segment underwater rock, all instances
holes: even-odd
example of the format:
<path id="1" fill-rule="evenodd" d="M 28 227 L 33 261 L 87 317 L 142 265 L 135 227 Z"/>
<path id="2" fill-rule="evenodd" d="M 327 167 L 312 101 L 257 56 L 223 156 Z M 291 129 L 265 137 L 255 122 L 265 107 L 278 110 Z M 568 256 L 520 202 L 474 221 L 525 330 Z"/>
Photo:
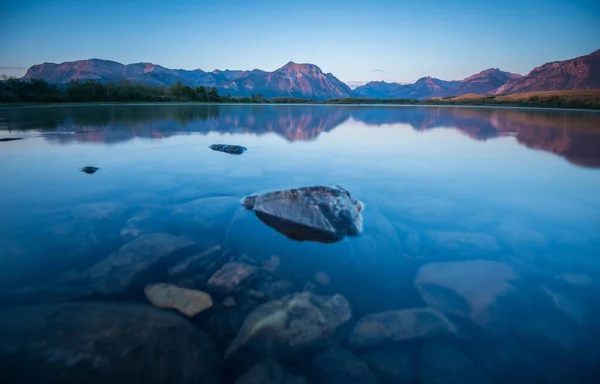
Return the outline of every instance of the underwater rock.
<path id="1" fill-rule="evenodd" d="M 89 302 L 52 305 L 31 306 L 0 310 L 0 366 L 4 383 L 13 383 L 200 383 L 211 384 L 220 382 L 220 354 L 211 336 L 178 315 L 146 305 Z"/>
<path id="2" fill-rule="evenodd" d="M 226 152 L 224 153 L 239 155 L 244 153 L 247 149 L 247 148 L 237 145 L 217 144 L 213 144 L 209 146 L 209 148 L 215 151 Z"/>
<path id="3" fill-rule="evenodd" d="M 148 300 L 154 305 L 161 308 L 170 308 L 175 309 L 188 316 L 192 317 L 209 308 L 213 305 L 211 296 L 205 292 L 178 287 L 171 284 L 160 283 L 151 285 L 145 287 L 144 292 Z"/>
<path id="4" fill-rule="evenodd" d="M 287 296 L 261 305 L 252 311 L 245 320 L 239 333 L 226 352 L 225 358 L 230 359 L 246 351 L 253 356 L 261 355 L 271 357 L 284 358 L 320 344 L 340 326 L 351 318 L 351 310 L 350 305 L 344 297 L 338 294 L 330 296 L 319 296 L 306 292 Z"/>
<path id="5" fill-rule="evenodd" d="M 9 137 L 5 138 L 0 138 L 0 142 L 7 142 L 12 141 L 21 140 L 24 138 L 14 137 Z"/>
<path id="6" fill-rule="evenodd" d="M 205 271 L 211 267 L 215 260 L 220 254 L 221 248 L 218 244 L 199 253 L 185 259 L 168 269 L 169 276 L 177 276 L 197 273 Z"/>
<path id="7" fill-rule="evenodd" d="M 442 314 L 431 308 L 418 308 L 383 312 L 367 315 L 360 319 L 351 332 L 348 339 L 348 344 L 353 347 L 364 347 L 377 345 L 389 342 L 397 342 L 410 340 L 418 338 L 453 336 L 457 335 L 458 331 L 455 325 Z"/>
<path id="8" fill-rule="evenodd" d="M 294 287 L 294 283 L 292 281 L 284 279 L 281 279 L 273 281 L 261 281 L 259 289 L 263 292 L 266 297 L 271 300 L 275 300 L 292 293 Z"/>
<path id="9" fill-rule="evenodd" d="M 307 384 L 309 383 L 307 379 L 301 376 L 292 374 L 283 368 L 282 366 L 271 360 L 267 360 L 267 361 L 257 364 L 240 376 L 235 382 L 237 384 Z"/>
<path id="10" fill-rule="evenodd" d="M 493 382 L 485 370 L 475 365 L 470 359 L 454 348 L 449 345 L 439 342 L 433 342 L 422 345 L 420 356 L 420 382 L 423 384 L 492 384 Z"/>
<path id="11" fill-rule="evenodd" d="M 227 294 L 239 291 L 246 282 L 258 272 L 258 267 L 243 263 L 231 262 L 226 264 L 216 272 L 210 278 L 207 283 L 207 289 L 219 293 Z"/>
<path id="12" fill-rule="evenodd" d="M 87 174 L 93 174 L 100 169 L 97 167 L 90 166 L 86 166 L 79 169 L 83 172 Z"/>
<path id="13" fill-rule="evenodd" d="M 417 365 L 414 346 L 410 344 L 398 343 L 373 349 L 369 349 L 361 354 L 360 358 L 367 363 L 374 375 L 383 383 L 395 383 L 412 384 L 416 383 L 416 375 L 415 368 Z"/>
<path id="14" fill-rule="evenodd" d="M 218 243 L 222 240 L 225 231 L 234 216 L 236 210 L 240 209 L 239 201 L 239 197 L 223 196 L 215 196 L 196 199 L 182 204 L 176 205 L 170 214 L 166 219 L 169 223 L 173 231 L 180 233 L 186 233 L 193 234 L 198 237 L 207 238 L 207 245 Z"/>
<path id="15" fill-rule="evenodd" d="M 339 241 L 345 236 L 358 236 L 362 231 L 362 216 L 363 204 L 350 196 L 349 192 L 340 187 L 315 186 L 302 188 L 278 191 L 244 198 L 242 202 L 247 209 L 252 210 L 261 221 L 292 239 L 302 241 L 313 241 L 327 243 Z"/>
<path id="16" fill-rule="evenodd" d="M 227 308 L 230 308 L 235 306 L 236 305 L 236 301 L 233 297 L 229 296 L 223 300 L 223 306 Z"/>
<path id="17" fill-rule="evenodd" d="M 315 279 L 319 284 L 323 285 L 327 285 L 329 284 L 331 279 L 330 278 L 327 274 L 321 271 L 318 271 L 315 275 Z"/>
<path id="18" fill-rule="evenodd" d="M 311 367 L 322 383 L 335 384 L 373 384 L 378 382 L 365 362 L 360 359 L 347 349 L 339 345 L 334 345 L 316 356 L 312 363 Z"/>
<path id="19" fill-rule="evenodd" d="M 509 327 L 508 316 L 512 310 L 516 316 L 524 316 L 520 306 L 522 299 L 510 282 L 519 278 L 511 267 L 501 263 L 487 260 L 470 260 L 468 261 L 433 263 L 427 264 L 421 267 L 415 279 L 415 284 L 425 302 L 429 305 L 443 312 L 468 318 L 475 323 L 493 333 L 507 331 L 503 328 Z"/>
<path id="20" fill-rule="evenodd" d="M 165 218 L 168 214 L 168 210 L 164 206 L 147 204 L 149 205 L 142 208 L 129 218 L 120 230 L 120 235 L 124 240 L 128 241 L 142 234 L 156 232 L 164 231 L 167 226 Z"/>
<path id="21" fill-rule="evenodd" d="M 434 253 L 439 254 L 447 259 L 470 258 L 476 258 L 482 255 L 490 255 L 497 254 L 502 250 L 495 237 L 484 233 L 451 231 L 426 231 L 425 236 L 429 250 Z"/>
<path id="22" fill-rule="evenodd" d="M 176 251 L 195 244 L 194 241 L 185 236 L 176 236 L 166 233 L 153 233 L 140 236 L 125 244 L 106 258 L 97 263 L 83 273 L 90 286 L 98 293 L 110 294 L 121 293 L 133 286 L 145 284 L 144 277 L 156 267 L 167 261 L 170 255 Z"/>
<path id="23" fill-rule="evenodd" d="M 585 306 L 581 301 L 574 297 L 572 298 L 564 294 L 558 292 L 544 285 L 540 286 L 544 292 L 552 302 L 555 309 L 569 319 L 580 326 L 583 325 L 585 317 Z"/>

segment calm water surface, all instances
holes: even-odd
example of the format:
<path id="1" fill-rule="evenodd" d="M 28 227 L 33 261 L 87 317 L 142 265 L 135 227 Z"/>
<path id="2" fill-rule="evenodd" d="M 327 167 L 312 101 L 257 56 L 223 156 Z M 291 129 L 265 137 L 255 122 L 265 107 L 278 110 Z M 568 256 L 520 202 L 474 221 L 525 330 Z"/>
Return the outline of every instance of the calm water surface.
<path id="1" fill-rule="evenodd" d="M 0 109 L 0 138 L 24 138 L 0 143 L 0 299 L 7 312 L 51 303 L 103 301 L 115 306 L 137 302 L 146 306 L 142 285 L 163 281 L 204 291 L 209 273 L 174 278 L 157 271 L 120 296 L 92 293 L 83 281 L 87 269 L 141 236 L 165 233 L 192 239 L 194 252 L 220 245 L 219 265 L 233 259 L 258 266 L 261 272 L 234 296 L 238 304 L 230 309 L 221 304 L 226 295 L 213 294 L 214 307 L 187 321 L 213 335 L 221 355 L 236 335 L 247 313 L 270 297 L 249 299 L 249 287 L 259 292 L 267 281 L 286 281 L 288 293 L 310 291 L 317 295 L 343 294 L 352 308 L 352 318 L 329 339 L 353 352 L 352 356 L 365 362 L 377 382 L 423 383 L 488 382 L 593 382 L 600 368 L 600 113 L 578 111 L 448 107 L 204 105 L 99 105 L 9 108 Z M 313 185 L 340 185 L 364 203 L 362 235 L 331 244 L 295 241 L 274 230 L 240 206 L 240 199 L 250 194 Z M 407 326 L 414 335 L 365 346 L 348 345 L 347 336 L 362 317 L 380 312 L 433 306 L 453 324 L 453 331 L 435 332 L 427 321 Z M 366 382 L 361 378 L 341 375 L 357 363 L 344 354 L 323 363 L 316 351 L 282 364 L 290 371 L 316 382 Z M 53 370 L 83 368 L 87 354 L 63 364 L 65 358 L 45 355 Z M 211 151 L 207 146 L 216 143 L 240 144 L 249 149 L 240 156 Z M 223 364 L 221 381 L 234 381 L 241 371 Z M 94 175 L 79 172 L 86 165 L 100 168 Z M 39 333 L 64 332 L 59 323 Z M 92 366 L 89 371 L 111 371 L 108 364 Z M 64 349 L 78 348 L 65 339 Z M 24 368 L 13 377 L 27 377 Z"/>

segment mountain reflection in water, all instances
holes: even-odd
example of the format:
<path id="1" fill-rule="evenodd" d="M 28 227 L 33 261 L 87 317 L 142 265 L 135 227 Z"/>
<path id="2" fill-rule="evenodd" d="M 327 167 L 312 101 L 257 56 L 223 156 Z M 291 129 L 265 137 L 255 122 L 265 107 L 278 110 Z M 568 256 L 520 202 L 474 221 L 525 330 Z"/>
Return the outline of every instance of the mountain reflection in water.
<path id="1" fill-rule="evenodd" d="M 415 130 L 420 132 L 438 128 L 453 128 L 475 140 L 484 141 L 507 135 L 514 135 L 519 143 L 529 148 L 543 150 L 562 156 L 570 162 L 581 166 L 600 167 L 600 113 L 580 111 L 503 108 L 362 106 L 232 105 L 115 105 L 100 106 L 69 106 L 58 108 L 49 108 L 42 113 L 31 114 L 25 108 L 0 111 L 1 115 L 9 118 L 0 120 L 0 129 L 19 132 L 32 128 L 43 132 L 47 140 L 62 144 L 77 142 L 117 143 L 136 138 L 161 139 L 180 134 L 216 132 L 221 133 L 247 133 L 259 135 L 274 133 L 291 142 L 296 141 L 314 140 L 322 133 L 331 131 L 350 119 L 372 126 L 395 124 L 408 124 Z"/>

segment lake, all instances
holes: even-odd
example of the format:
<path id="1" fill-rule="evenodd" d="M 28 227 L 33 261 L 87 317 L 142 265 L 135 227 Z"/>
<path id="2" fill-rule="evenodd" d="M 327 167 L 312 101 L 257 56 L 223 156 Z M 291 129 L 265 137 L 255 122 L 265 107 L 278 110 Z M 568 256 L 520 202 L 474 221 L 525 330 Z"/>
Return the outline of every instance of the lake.
<path id="1" fill-rule="evenodd" d="M 135 104 L 0 108 L 0 139 L 18 139 L 0 142 L 0 306 L 0 370 L 9 375 L 9 382 L 149 382 L 500 383 L 593 382 L 600 372 L 600 112 L 506 108 L 392 106 Z M 362 203 L 362 233 L 328 243 L 295 237 L 241 205 L 243 197 L 274 191 L 313 186 L 340 186 Z M 211 294 L 212 307 L 192 316 L 169 308 L 179 293 L 161 291 L 151 305 L 147 286 L 161 282 Z M 211 150 L 211 143 L 243 145 L 248 150 L 238 156 Z M 85 165 L 99 168 L 93 173 L 80 172 Z M 206 299 L 185 297 L 185 305 Z"/>

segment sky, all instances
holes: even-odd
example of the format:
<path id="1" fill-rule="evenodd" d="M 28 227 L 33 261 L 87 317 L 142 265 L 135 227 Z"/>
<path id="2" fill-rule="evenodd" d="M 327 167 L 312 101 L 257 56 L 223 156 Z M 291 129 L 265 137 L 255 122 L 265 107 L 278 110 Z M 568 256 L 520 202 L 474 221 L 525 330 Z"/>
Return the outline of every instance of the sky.
<path id="1" fill-rule="evenodd" d="M 31 65 L 46 62 L 59 62 L 93 58 L 113 60 L 123 63 L 150 62 L 170 68 L 199 69 L 260 69 L 272 71 L 290 61 L 315 64 L 351 85 L 377 80 L 410 83 L 426 75 L 448 80 L 458 80 L 490 67 L 523 74 L 546 62 L 567 59 L 590 53 L 600 48 L 600 0 L 456 0 L 286 0 L 203 0 L 199 1 L 61 0 L 0 0 L 0 73 L 21 77 Z"/>

